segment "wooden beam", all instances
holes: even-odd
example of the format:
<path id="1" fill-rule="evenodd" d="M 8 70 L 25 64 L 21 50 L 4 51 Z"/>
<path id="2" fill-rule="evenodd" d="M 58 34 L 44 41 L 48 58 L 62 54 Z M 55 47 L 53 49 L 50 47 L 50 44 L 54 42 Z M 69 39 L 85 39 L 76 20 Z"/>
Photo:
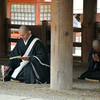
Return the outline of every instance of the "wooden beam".
<path id="1" fill-rule="evenodd" d="M 73 28 L 73 32 L 82 32 L 82 28 Z"/>
<path id="2" fill-rule="evenodd" d="M 8 26 L 9 28 L 13 28 L 20 29 L 18 28 L 22 25 L 17 25 L 9 24 Z M 31 30 L 32 28 L 41 27 L 41 25 L 25 25 Z"/>
<path id="3" fill-rule="evenodd" d="M 9 38 L 9 42 L 16 42 L 20 39 L 11 38 Z"/>
<path id="4" fill-rule="evenodd" d="M 73 42 L 73 47 L 82 47 L 82 43 L 79 43 Z"/>

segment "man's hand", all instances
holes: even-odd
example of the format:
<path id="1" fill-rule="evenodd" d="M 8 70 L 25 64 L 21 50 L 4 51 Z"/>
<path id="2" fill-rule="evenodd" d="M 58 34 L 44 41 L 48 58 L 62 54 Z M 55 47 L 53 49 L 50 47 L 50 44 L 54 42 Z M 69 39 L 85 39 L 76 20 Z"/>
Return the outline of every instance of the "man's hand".
<path id="1" fill-rule="evenodd" d="M 29 62 L 29 58 L 27 57 L 23 57 L 20 59 L 24 60 L 28 60 Z"/>
<path id="2" fill-rule="evenodd" d="M 4 69 L 4 74 L 10 67 L 9 66 L 5 66 Z M 2 67 L 1 69 L 1 74 L 2 72 Z"/>
<path id="3" fill-rule="evenodd" d="M 94 60 L 95 61 L 99 62 L 99 58 L 97 54 L 93 54 L 92 57 Z"/>

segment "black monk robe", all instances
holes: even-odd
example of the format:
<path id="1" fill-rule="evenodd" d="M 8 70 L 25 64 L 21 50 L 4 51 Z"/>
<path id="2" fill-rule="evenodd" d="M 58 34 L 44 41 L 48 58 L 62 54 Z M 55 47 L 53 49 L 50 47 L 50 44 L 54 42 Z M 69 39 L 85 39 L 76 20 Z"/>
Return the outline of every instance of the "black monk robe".
<path id="1" fill-rule="evenodd" d="M 96 50 L 92 49 L 89 55 L 89 60 L 88 58 L 89 66 L 88 70 L 81 75 L 79 79 L 83 79 L 87 78 L 100 80 L 100 60 L 99 62 L 95 61 L 94 60 L 92 57 L 93 54 L 97 54 L 100 58 L 100 50 L 98 53 Z"/>
<path id="2" fill-rule="evenodd" d="M 48 56 L 47 52 L 45 48 L 41 42 L 40 40 L 37 40 L 33 46 L 29 54 L 28 53 L 29 59 L 29 63 L 25 65 L 21 71 L 20 72 L 15 79 L 15 80 L 19 80 L 21 82 L 28 83 L 32 83 L 30 84 L 36 83 L 36 80 L 41 83 L 45 83 L 45 82 L 49 83 L 50 81 L 50 70 Z M 18 56 L 20 56 L 18 55 L 22 56 L 24 55 L 26 51 L 33 39 L 37 38 L 36 37 L 32 35 L 28 41 L 28 42 L 25 46 L 23 39 L 19 39 L 15 47 L 11 53 L 11 57 Z M 20 63 L 23 61 L 20 59 L 11 59 L 13 60 L 8 60 L 7 64 L 6 65 L 6 66 L 10 66 L 10 71 L 7 71 L 6 75 L 5 80 L 10 80 L 12 74 L 16 68 L 20 66 Z M 37 71 L 37 76 L 36 74 Z"/>

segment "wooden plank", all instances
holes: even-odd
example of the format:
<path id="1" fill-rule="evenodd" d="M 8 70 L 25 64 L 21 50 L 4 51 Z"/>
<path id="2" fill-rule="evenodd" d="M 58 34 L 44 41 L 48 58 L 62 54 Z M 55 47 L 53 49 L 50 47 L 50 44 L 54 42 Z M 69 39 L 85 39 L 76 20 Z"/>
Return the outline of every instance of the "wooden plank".
<path id="1" fill-rule="evenodd" d="M 9 38 L 9 42 L 16 42 L 20 39 L 13 38 Z"/>
<path id="2" fill-rule="evenodd" d="M 79 43 L 73 42 L 73 47 L 82 47 L 82 43 Z M 50 45 L 51 43 L 48 39 L 47 41 L 47 45 Z"/>
<path id="3" fill-rule="evenodd" d="M 82 32 L 82 28 L 73 28 L 73 32 Z M 51 26 L 49 25 L 48 24 L 47 31 L 51 31 Z"/>
<path id="4" fill-rule="evenodd" d="M 82 43 L 79 43 L 73 42 L 73 47 L 82 47 Z"/>
<path id="5" fill-rule="evenodd" d="M 82 32 L 82 28 L 73 28 L 73 32 Z"/>
<path id="6" fill-rule="evenodd" d="M 77 56 L 73 56 L 73 60 L 76 61 L 82 61 L 82 57 Z"/>
<path id="7" fill-rule="evenodd" d="M 9 24 L 8 27 L 11 28 L 18 28 L 18 30 L 20 26 L 21 26 L 23 25 L 19 25 Z M 26 25 L 29 29 L 36 28 L 37 27 L 41 27 L 41 25 Z"/>

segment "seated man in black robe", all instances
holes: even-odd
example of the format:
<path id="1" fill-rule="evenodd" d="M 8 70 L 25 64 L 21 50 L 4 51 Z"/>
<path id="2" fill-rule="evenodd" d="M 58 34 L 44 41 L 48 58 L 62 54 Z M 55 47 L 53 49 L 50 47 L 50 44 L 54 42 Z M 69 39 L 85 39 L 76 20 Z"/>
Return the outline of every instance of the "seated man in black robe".
<path id="1" fill-rule="evenodd" d="M 89 66 L 89 67 L 87 71 L 82 74 L 79 78 L 79 79 L 83 79 L 87 78 L 92 79 L 100 80 L 100 58 L 99 60 L 100 56 L 100 44 L 99 40 L 94 40 L 93 43 L 93 47 L 89 55 L 89 60 L 88 58 Z"/>
<path id="2" fill-rule="evenodd" d="M 29 83 L 33 84 L 37 82 L 42 83 L 49 83 L 50 81 L 50 68 L 49 64 L 48 55 L 46 50 L 41 41 L 29 32 L 29 29 L 25 26 L 21 26 L 19 29 L 19 34 L 21 38 L 18 41 L 15 47 L 11 53 L 11 56 L 9 56 L 13 58 L 9 59 L 4 69 L 6 77 L 5 75 L 5 81 L 13 80 L 17 80 L 24 83 Z M 17 56 L 21 56 L 21 58 L 12 59 Z M 2 73 L 2 68 L 1 71 Z"/>

